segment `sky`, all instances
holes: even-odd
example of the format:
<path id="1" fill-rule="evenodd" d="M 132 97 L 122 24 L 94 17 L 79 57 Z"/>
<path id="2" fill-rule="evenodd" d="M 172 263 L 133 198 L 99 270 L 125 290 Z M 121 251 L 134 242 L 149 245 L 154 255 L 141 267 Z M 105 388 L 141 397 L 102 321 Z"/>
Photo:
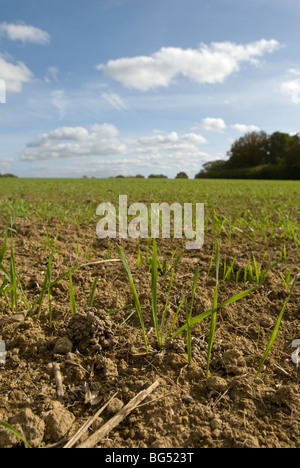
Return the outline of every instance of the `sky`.
<path id="1" fill-rule="evenodd" d="M 205 163 L 219 159 L 225 160 L 233 142 L 249 131 L 300 133 L 300 0 L 34 0 L 0 0 L 0 173 L 13 173 L 20 177 L 106 177 L 163 174 L 171 178 L 184 170 L 192 179 Z"/>

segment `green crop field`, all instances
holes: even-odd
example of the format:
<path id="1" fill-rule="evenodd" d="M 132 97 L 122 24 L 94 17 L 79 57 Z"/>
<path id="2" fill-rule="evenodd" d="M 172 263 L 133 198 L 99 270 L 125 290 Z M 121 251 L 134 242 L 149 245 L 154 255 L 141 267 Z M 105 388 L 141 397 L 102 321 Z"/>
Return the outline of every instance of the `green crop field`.
<path id="1" fill-rule="evenodd" d="M 157 432 L 164 438 L 176 420 L 171 446 L 195 446 L 193 425 L 203 426 L 202 441 L 206 447 L 237 446 L 298 446 L 300 433 L 299 417 L 292 432 L 286 424 L 287 408 L 299 416 L 298 392 L 299 370 L 291 358 L 293 341 L 300 338 L 299 306 L 300 238 L 300 181 L 185 180 L 120 178 L 102 179 L 3 179 L 0 183 L 0 338 L 6 345 L 6 360 L 1 369 L 1 377 L 9 397 L 8 403 L 0 391 L 0 419 L 5 427 L 20 428 L 21 422 L 8 419 L 18 407 L 21 411 L 25 394 L 38 418 L 49 408 L 49 402 L 57 397 L 56 381 L 46 369 L 56 361 L 61 367 L 63 396 L 75 433 L 90 414 L 97 401 L 106 401 L 117 391 L 119 401 L 128 401 L 138 392 L 158 379 L 161 390 L 157 403 L 136 411 L 136 426 L 142 435 L 132 438 L 137 446 L 150 445 Z M 128 205 L 139 202 L 149 206 L 153 203 L 204 203 L 204 245 L 199 249 L 186 250 L 183 239 L 151 239 L 150 232 L 147 239 L 99 239 L 95 230 L 100 217 L 95 213 L 99 204 L 110 201 L 118 209 L 119 195 L 128 195 Z M 102 447 L 126 446 L 131 425 L 123 425 L 102 443 Z M 12 446 L 24 436 L 3 429 L 0 433 L 0 446 Z M 53 439 L 48 435 L 37 440 L 25 440 L 28 446 L 45 446 Z M 167 427 L 156 424 L 165 413 Z M 211 431 L 212 419 L 221 429 Z"/>

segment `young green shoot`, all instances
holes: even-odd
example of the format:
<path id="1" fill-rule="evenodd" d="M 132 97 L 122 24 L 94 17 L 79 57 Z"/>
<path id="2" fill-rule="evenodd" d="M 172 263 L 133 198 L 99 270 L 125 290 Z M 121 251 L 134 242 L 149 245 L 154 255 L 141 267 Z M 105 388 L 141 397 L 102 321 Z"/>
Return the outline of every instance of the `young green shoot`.
<path id="1" fill-rule="evenodd" d="M 212 349 L 214 339 L 216 324 L 217 317 L 218 297 L 218 293 L 219 271 L 219 245 L 218 240 L 216 240 L 215 247 L 215 251 L 216 273 L 216 284 L 214 292 L 213 302 L 213 306 L 212 307 L 213 311 L 211 315 L 211 320 L 209 337 L 208 344 L 207 362 L 206 375 L 207 379 L 209 376 L 209 368 Z"/>
<path id="2" fill-rule="evenodd" d="M 1 425 L 11 432 L 14 435 L 21 441 L 25 444 L 26 448 L 32 448 L 31 446 L 23 435 L 16 429 L 8 423 L 0 419 L 0 425 Z"/>
<path id="3" fill-rule="evenodd" d="M 295 287 L 297 281 L 297 277 L 295 277 L 292 284 L 289 294 L 280 312 L 277 320 L 272 332 L 264 354 L 259 366 L 256 376 L 256 378 L 259 374 L 270 352 L 276 338 L 277 337 L 280 326 L 286 307 L 291 297 Z"/>
<path id="4" fill-rule="evenodd" d="M 195 271 L 193 283 L 191 300 L 190 307 L 188 307 L 188 302 L 186 299 L 186 313 L 187 335 L 187 345 L 188 361 L 189 365 L 192 365 L 192 356 L 191 335 L 191 323 L 193 307 L 196 288 L 199 275 L 199 265 L 197 265 Z"/>
<path id="5" fill-rule="evenodd" d="M 72 273 L 70 269 L 69 268 L 68 274 L 69 272 L 69 291 L 70 303 L 72 315 L 73 317 L 76 313 L 76 304 L 75 299 L 73 286 Z"/>
<path id="6" fill-rule="evenodd" d="M 93 281 L 93 283 L 91 291 L 88 302 L 88 307 L 93 307 L 93 304 L 96 291 L 98 281 L 98 277 L 95 277 Z"/>
<path id="7" fill-rule="evenodd" d="M 146 332 L 143 319 L 141 307 L 139 299 L 134 283 L 130 269 L 125 256 L 122 250 L 118 244 L 116 242 L 115 246 L 122 262 L 129 282 L 133 297 L 135 305 L 138 315 L 140 322 L 140 323 L 142 330 L 146 352 L 148 355 L 148 345 L 147 341 Z"/>

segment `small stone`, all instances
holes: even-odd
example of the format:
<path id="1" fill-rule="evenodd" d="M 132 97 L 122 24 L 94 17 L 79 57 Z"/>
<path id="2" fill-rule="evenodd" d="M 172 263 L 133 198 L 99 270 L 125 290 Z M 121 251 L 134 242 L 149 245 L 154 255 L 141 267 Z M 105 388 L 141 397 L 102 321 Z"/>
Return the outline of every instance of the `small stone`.
<path id="1" fill-rule="evenodd" d="M 68 433 L 72 426 L 74 422 L 75 418 L 73 414 L 69 411 L 59 402 L 55 402 L 54 408 L 47 413 L 44 418 L 46 426 L 46 431 L 50 438 L 55 442 L 61 439 Z"/>
<path id="2" fill-rule="evenodd" d="M 113 415 L 120 411 L 123 408 L 124 404 L 122 401 L 117 398 L 114 398 L 108 405 L 106 409 L 107 413 L 111 415 Z"/>
<path id="3" fill-rule="evenodd" d="M 210 426 L 212 431 L 215 431 L 220 429 L 222 425 L 222 421 L 218 418 L 213 418 L 210 422 Z"/>
<path id="4" fill-rule="evenodd" d="M 274 324 L 273 318 L 266 314 L 265 314 L 260 317 L 260 321 L 259 321 L 261 326 L 265 328 L 269 328 L 273 326 Z"/>
<path id="5" fill-rule="evenodd" d="M 56 343 L 54 349 L 54 354 L 66 354 L 71 352 L 73 347 L 73 345 L 69 338 L 65 336 L 66 337 L 59 338 Z"/>
<path id="6" fill-rule="evenodd" d="M 209 390 L 210 390 L 222 393 L 223 392 L 228 388 L 228 384 L 227 380 L 221 377 L 217 376 L 211 376 L 207 379 L 206 384 L 207 386 Z"/>
<path id="7" fill-rule="evenodd" d="M 186 395 L 182 397 L 182 401 L 188 404 L 191 404 L 193 402 L 193 398 L 189 395 Z"/>

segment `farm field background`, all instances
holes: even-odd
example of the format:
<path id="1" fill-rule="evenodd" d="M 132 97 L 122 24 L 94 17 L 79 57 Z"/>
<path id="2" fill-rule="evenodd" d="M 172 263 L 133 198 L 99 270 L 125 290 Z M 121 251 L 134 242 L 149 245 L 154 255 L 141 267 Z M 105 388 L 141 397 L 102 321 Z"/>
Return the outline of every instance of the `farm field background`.
<path id="1" fill-rule="evenodd" d="M 97 409 L 115 395 L 113 402 L 83 437 L 81 442 L 139 392 L 159 379 L 159 386 L 144 405 L 135 410 L 97 445 L 110 448 L 214 447 L 300 447 L 299 369 L 291 359 L 293 340 L 300 339 L 299 306 L 299 269 L 300 227 L 299 223 L 300 181 L 189 180 L 117 178 L 106 179 L 2 179 L 0 185 L 0 300 L 0 339 L 6 343 L 6 362 L 0 365 L 0 419 L 8 422 L 23 434 L 31 446 L 42 447 L 57 444 L 63 446 Z M 163 346 L 158 347 L 153 316 L 153 245 L 151 240 L 117 239 L 127 261 L 139 300 L 148 346 L 147 353 L 139 316 L 128 277 L 113 240 L 96 238 L 96 207 L 104 201 L 118 206 L 119 195 L 128 195 L 128 206 L 134 202 L 205 203 L 205 240 L 200 250 L 185 250 L 179 239 L 157 239 L 158 254 L 157 303 L 159 323 L 164 325 Z M 218 304 L 247 291 L 244 296 L 198 321 L 172 339 L 175 333 L 188 323 L 186 311 L 191 303 L 196 267 L 199 271 L 191 313 L 192 319 L 213 308 L 217 284 Z M 51 365 L 54 361 L 60 365 L 65 397 L 59 399 Z M 6 429 L 0 429 L 0 447 L 15 447 L 21 442 Z M 275 329 L 278 333 L 264 362 L 263 357 Z M 217 266 L 216 240 L 219 248 L 219 270 Z M 212 314 L 216 320 L 212 342 Z M 209 373 L 207 356 L 210 343 Z M 280 314 L 284 311 L 278 331 Z"/>

